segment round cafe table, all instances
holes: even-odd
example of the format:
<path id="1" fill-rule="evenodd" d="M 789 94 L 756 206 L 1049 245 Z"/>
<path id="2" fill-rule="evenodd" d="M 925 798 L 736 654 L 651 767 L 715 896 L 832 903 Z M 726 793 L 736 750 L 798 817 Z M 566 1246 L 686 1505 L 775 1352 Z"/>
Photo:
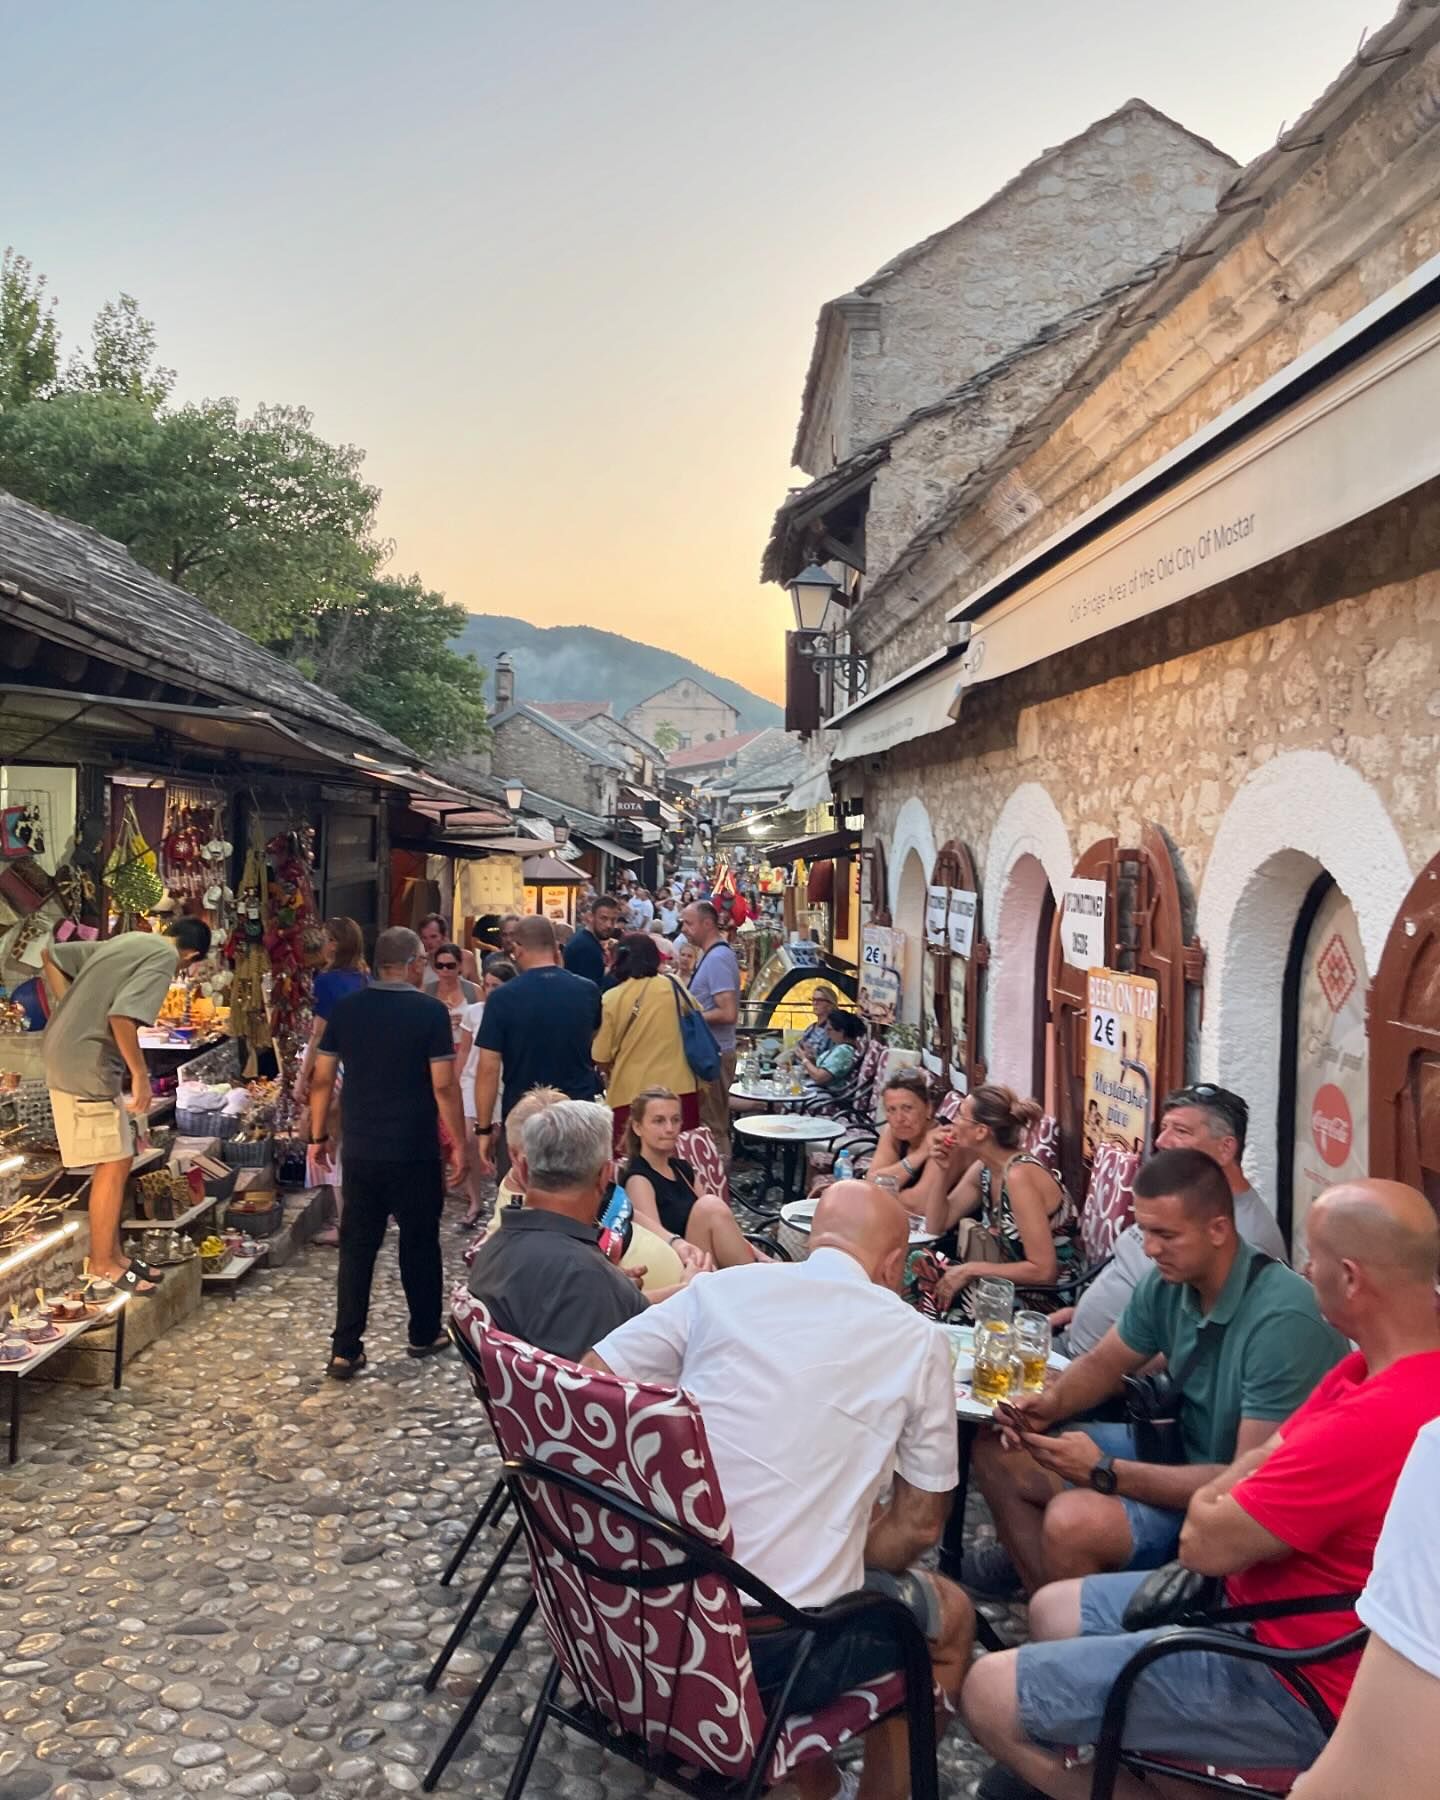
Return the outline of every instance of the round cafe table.
<path id="1" fill-rule="evenodd" d="M 796 1184 L 798 1171 L 803 1162 L 803 1150 L 810 1145 L 829 1142 L 853 1128 L 841 1120 L 803 1115 L 736 1115 L 732 1121 L 732 1130 L 762 1147 L 768 1161 L 776 1146 L 782 1151 L 782 1204 L 800 1197 Z"/>

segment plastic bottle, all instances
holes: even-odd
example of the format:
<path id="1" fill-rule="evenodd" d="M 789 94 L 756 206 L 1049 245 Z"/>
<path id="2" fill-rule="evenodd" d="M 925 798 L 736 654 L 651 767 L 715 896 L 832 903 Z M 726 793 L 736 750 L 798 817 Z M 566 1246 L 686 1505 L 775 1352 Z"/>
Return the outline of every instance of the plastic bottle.
<path id="1" fill-rule="evenodd" d="M 847 1150 L 840 1150 L 834 1161 L 832 1173 L 834 1181 L 846 1181 L 853 1178 L 854 1171 L 853 1162 Z"/>

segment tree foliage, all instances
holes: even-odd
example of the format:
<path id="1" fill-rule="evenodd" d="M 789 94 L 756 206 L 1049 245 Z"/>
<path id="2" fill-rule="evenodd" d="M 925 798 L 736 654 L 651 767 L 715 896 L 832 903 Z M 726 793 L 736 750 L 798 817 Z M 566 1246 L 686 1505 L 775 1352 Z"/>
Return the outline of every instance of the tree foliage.
<path id="1" fill-rule="evenodd" d="M 679 746 L 682 737 L 678 728 L 672 721 L 665 719 L 657 724 L 652 735 L 652 739 L 657 748 L 667 754 Z"/>
<path id="2" fill-rule="evenodd" d="M 0 486 L 33 503 L 93 527 L 125 545 L 139 562 L 201 598 L 220 616 L 282 655 L 421 752 L 477 749 L 487 738 L 483 672 L 472 657 L 452 651 L 449 641 L 464 625 L 466 612 L 413 577 L 383 575 L 389 548 L 377 535 L 378 490 L 362 477 L 363 451 L 323 439 L 303 407 L 261 406 L 246 418 L 233 398 L 171 406 L 174 372 L 159 365 L 156 330 L 129 294 L 105 305 L 93 322 L 89 352 L 72 357 L 62 377 L 54 305 L 27 260 L 7 250 L 0 268 Z"/>

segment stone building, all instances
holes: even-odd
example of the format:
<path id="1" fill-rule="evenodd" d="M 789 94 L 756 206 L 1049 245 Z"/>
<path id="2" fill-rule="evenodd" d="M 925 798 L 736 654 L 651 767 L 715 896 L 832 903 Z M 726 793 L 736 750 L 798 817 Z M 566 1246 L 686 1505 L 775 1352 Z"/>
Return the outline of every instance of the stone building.
<path id="1" fill-rule="evenodd" d="M 1253 1113 L 1246 1167 L 1299 1247 L 1306 1205 L 1323 1184 L 1366 1167 L 1417 1182 L 1440 1204 L 1440 198 L 1440 15 L 1406 6 L 1272 150 L 1232 178 L 1153 270 L 1109 271 L 1053 323 L 948 389 L 957 364 L 914 359 L 933 392 L 877 445 L 823 430 L 821 415 L 889 424 L 853 361 L 807 391 L 803 432 L 821 475 L 780 510 L 765 567 L 782 582 L 819 556 L 843 586 L 848 644 L 869 662 L 868 694 L 826 710 L 834 791 L 864 800 L 873 913 L 906 932 L 905 1003 L 939 1069 L 960 1087 L 986 1074 L 1042 1095 L 1061 1121 L 1067 1170 L 1081 1176 L 1087 1100 L 1085 1033 L 1105 1011 L 1085 972 L 1092 964 L 1154 981 L 1159 1013 L 1147 1081 L 1216 1080 L 1247 1095 Z M 928 892 L 974 892 L 979 922 L 970 956 L 925 947 Z M 1089 945 L 1066 907 L 1092 907 Z M 890 373 L 891 391 L 914 403 L 918 388 Z"/>
<path id="2" fill-rule="evenodd" d="M 615 814 L 618 785 L 627 773 L 625 759 L 609 748 L 593 741 L 537 708 L 521 702 L 491 720 L 493 739 L 491 758 L 493 772 L 502 779 L 515 779 L 551 798 L 606 818 Z"/>
<path id="3" fill-rule="evenodd" d="M 653 744 L 657 729 L 667 723 L 678 733 L 680 748 L 685 749 L 732 735 L 736 732 L 740 715 L 737 709 L 690 677 L 681 677 L 642 701 L 624 713 L 624 723 Z"/>

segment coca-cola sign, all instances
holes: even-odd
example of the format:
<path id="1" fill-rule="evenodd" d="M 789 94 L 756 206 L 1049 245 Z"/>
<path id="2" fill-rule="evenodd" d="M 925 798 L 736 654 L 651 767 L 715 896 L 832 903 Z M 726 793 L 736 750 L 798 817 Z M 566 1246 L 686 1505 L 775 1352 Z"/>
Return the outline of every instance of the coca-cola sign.
<path id="1" fill-rule="evenodd" d="M 1340 1168 L 1348 1159 L 1353 1141 L 1353 1124 L 1349 1105 L 1344 1094 L 1338 1086 L 1328 1083 L 1321 1086 L 1315 1096 L 1311 1116 L 1311 1133 L 1316 1149 L 1326 1165 L 1331 1168 Z"/>

